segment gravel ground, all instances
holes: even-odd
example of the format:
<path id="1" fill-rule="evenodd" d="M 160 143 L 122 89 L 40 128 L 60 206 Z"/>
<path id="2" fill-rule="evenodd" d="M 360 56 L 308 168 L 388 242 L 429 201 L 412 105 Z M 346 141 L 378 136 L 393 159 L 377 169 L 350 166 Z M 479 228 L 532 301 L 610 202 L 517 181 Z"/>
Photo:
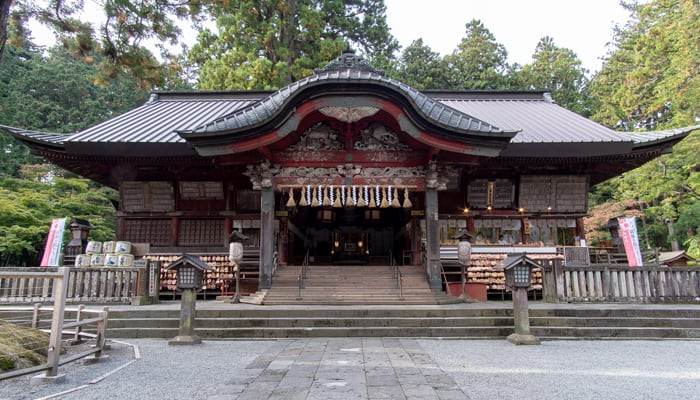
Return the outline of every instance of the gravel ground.
<path id="1" fill-rule="evenodd" d="M 421 340 L 421 345 L 442 368 L 473 399 L 611 399 L 620 400 L 661 399 L 665 400 L 700 399 L 700 341 L 638 341 L 608 340 L 586 341 L 543 341 L 540 346 L 515 346 L 505 341 L 447 341 Z"/>
<path id="2" fill-rule="evenodd" d="M 447 340 L 419 339 L 418 343 L 439 367 L 459 385 L 468 399 L 616 399 L 670 399 L 679 400 L 700 398 L 700 341 L 636 341 L 613 340 L 583 341 L 545 341 L 539 346 L 515 346 L 503 340 Z M 204 399 L 213 400 L 236 399 L 242 377 L 249 376 L 255 371 L 245 367 L 264 353 L 270 355 L 295 339 L 260 341 L 209 341 L 193 346 L 169 346 L 167 340 L 131 339 L 127 342 L 113 342 L 107 359 L 92 365 L 75 362 L 62 367 L 60 372 L 66 375 L 65 383 L 30 384 L 31 377 L 22 377 L 0 382 L 0 399 L 38 399 L 42 398 L 83 399 L 107 398 L 112 399 Z"/>

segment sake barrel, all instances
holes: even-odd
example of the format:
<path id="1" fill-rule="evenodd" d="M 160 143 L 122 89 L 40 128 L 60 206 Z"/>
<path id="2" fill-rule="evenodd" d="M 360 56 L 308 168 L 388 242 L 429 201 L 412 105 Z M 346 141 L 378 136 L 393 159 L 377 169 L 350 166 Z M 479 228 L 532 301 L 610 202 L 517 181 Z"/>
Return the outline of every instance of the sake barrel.
<path id="1" fill-rule="evenodd" d="M 90 265 L 90 255 L 84 254 L 78 254 L 80 255 L 76 255 L 75 262 L 75 266 L 78 267 L 89 267 Z"/>
<path id="2" fill-rule="evenodd" d="M 114 267 L 118 266 L 118 262 L 119 254 L 117 253 L 110 253 L 104 255 L 104 265 L 107 267 Z"/>
<path id="3" fill-rule="evenodd" d="M 116 253 L 115 249 L 116 247 L 116 242 L 112 241 L 107 241 L 102 243 L 102 252 L 103 254 Z"/>
<path id="4" fill-rule="evenodd" d="M 126 241 L 117 241 L 115 247 L 115 251 L 116 253 L 127 254 L 131 253 L 131 243 Z"/>
<path id="5" fill-rule="evenodd" d="M 95 267 L 100 267 L 104 266 L 105 256 L 104 254 L 91 254 L 90 257 L 90 266 Z"/>
<path id="6" fill-rule="evenodd" d="M 134 261 L 134 256 L 131 254 L 119 254 L 118 259 L 118 264 L 116 264 L 120 267 L 133 267 Z"/>
<path id="7" fill-rule="evenodd" d="M 88 254 L 98 254 L 102 252 L 102 242 L 96 241 L 88 241 L 88 243 L 85 251 L 87 255 Z"/>

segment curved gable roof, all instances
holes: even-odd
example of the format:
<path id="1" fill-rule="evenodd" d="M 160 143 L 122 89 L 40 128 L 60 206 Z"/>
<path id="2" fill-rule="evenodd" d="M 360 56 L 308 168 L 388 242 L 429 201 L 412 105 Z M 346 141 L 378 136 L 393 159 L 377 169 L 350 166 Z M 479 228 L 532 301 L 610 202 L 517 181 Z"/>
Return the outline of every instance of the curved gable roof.
<path id="1" fill-rule="evenodd" d="M 446 105 L 405 84 L 384 76 L 381 72 L 373 68 L 353 54 L 346 52 L 322 69 L 316 70 L 315 74 L 293 83 L 244 108 L 193 129 L 177 132 L 185 139 L 195 144 L 211 142 L 231 142 L 241 138 L 234 134 L 245 132 L 271 131 L 283 123 L 293 108 L 302 101 L 314 99 L 321 95 L 343 94 L 348 95 L 371 94 L 382 95 L 402 104 L 414 122 L 421 126 L 428 126 L 450 133 L 471 136 L 480 139 L 499 139 L 508 142 L 519 130 L 505 130 Z"/>

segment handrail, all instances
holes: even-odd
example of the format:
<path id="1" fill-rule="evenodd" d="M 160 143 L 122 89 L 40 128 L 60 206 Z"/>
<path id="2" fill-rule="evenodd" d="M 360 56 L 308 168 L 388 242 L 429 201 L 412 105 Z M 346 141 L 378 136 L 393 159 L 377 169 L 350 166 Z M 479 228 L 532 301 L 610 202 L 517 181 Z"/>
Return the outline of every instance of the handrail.
<path id="1" fill-rule="evenodd" d="M 298 297 L 301 298 L 301 291 L 304 287 L 304 280 L 307 278 L 309 262 L 309 250 L 307 250 L 301 266 L 301 269 L 298 278 Z"/>
<path id="2" fill-rule="evenodd" d="M 403 275 L 393 255 L 393 251 L 390 251 L 390 268 L 392 268 L 393 278 L 396 279 L 396 286 L 399 290 L 399 298 L 403 300 Z"/>
<path id="3" fill-rule="evenodd" d="M 449 283 L 446 274 L 446 272 L 442 263 L 443 262 L 439 262 L 440 266 L 441 273 L 444 281 L 446 294 L 447 293 L 450 293 Z M 464 276 L 463 273 L 461 279 L 464 280 Z"/>

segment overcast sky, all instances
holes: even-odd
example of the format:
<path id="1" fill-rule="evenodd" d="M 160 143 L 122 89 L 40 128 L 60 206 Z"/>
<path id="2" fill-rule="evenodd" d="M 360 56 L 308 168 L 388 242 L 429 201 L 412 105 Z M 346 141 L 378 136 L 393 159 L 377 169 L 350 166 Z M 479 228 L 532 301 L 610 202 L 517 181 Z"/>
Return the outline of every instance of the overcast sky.
<path id="1" fill-rule="evenodd" d="M 465 24 L 474 19 L 479 19 L 483 24 L 508 51 L 509 61 L 523 65 L 532 62 L 531 57 L 538 42 L 543 36 L 551 36 L 558 47 L 568 48 L 575 52 L 585 68 L 592 72 L 600 70 L 601 62 L 599 58 L 607 53 L 606 43 L 611 42 L 614 24 L 624 25 L 630 15 L 619 4 L 619 0 L 588 0 L 584 1 L 564 0 L 386 0 L 388 24 L 392 33 L 404 48 L 414 40 L 422 37 L 425 44 L 443 56 L 452 52 L 465 35 Z"/>
<path id="2" fill-rule="evenodd" d="M 425 43 L 443 56 L 452 52 L 464 36 L 466 23 L 473 19 L 479 19 L 484 25 L 507 50 L 509 55 L 509 62 L 516 62 L 522 65 L 530 63 L 536 45 L 543 36 L 552 36 L 557 46 L 569 48 L 574 51 L 587 69 L 591 72 L 598 71 L 601 65 L 599 58 L 606 54 L 606 46 L 612 39 L 613 26 L 617 23 L 622 24 L 628 20 L 628 14 L 619 4 L 619 0 L 588 0 L 584 1 L 568 0 L 385 0 L 388 24 L 394 37 L 398 39 L 403 49 L 422 36 Z M 54 41 L 54 35 L 33 23 L 32 29 L 38 44 L 47 45 Z M 102 11 L 95 1 L 87 0 L 85 4 L 86 12 L 95 13 L 87 19 L 100 20 Z M 185 28 L 185 41 L 192 42 L 196 33 Z"/>

